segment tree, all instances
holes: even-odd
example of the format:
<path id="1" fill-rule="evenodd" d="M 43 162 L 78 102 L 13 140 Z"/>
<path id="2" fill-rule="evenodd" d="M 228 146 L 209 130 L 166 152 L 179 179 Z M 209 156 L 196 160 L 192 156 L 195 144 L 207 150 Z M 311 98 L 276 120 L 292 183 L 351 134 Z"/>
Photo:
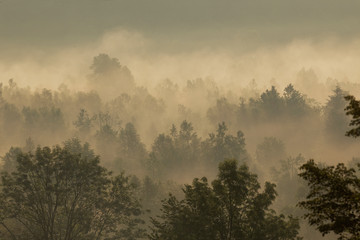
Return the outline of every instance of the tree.
<path id="1" fill-rule="evenodd" d="M 90 133 L 92 125 L 92 120 L 94 120 L 90 118 L 86 110 L 84 109 L 80 109 L 80 111 L 78 115 L 77 120 L 73 122 L 74 126 L 75 126 L 79 133 L 82 137 L 85 137 Z"/>
<path id="2" fill-rule="evenodd" d="M 108 100 L 110 96 L 111 97 L 119 96 L 121 93 L 128 92 L 134 90 L 135 86 L 135 82 L 130 70 L 125 66 L 120 65 L 118 58 L 112 58 L 106 54 L 100 54 L 93 58 L 93 62 L 90 68 L 92 71 L 92 73 L 89 77 L 89 84 L 104 98 Z"/>
<path id="3" fill-rule="evenodd" d="M 210 121 L 215 124 L 219 122 L 225 121 L 231 125 L 236 122 L 236 116 L 237 106 L 234 104 L 229 103 L 229 102 L 225 97 L 218 99 L 216 102 L 216 106 L 209 108 L 207 112 L 207 116 Z"/>
<path id="4" fill-rule="evenodd" d="M 284 144 L 281 140 L 279 140 L 274 137 L 265 137 L 263 142 L 258 145 L 256 149 L 256 157 L 259 162 L 259 163 L 264 164 L 267 166 L 277 166 L 280 161 L 285 159 L 286 157 L 286 152 Z"/>
<path id="5" fill-rule="evenodd" d="M 295 157 L 290 156 L 285 159 L 280 161 L 280 167 L 272 170 L 273 172 L 273 178 L 277 186 L 277 190 L 279 194 L 279 198 L 277 200 L 277 206 L 280 206 L 283 213 L 292 214 L 297 216 L 302 214 L 301 210 L 295 206 L 301 200 L 306 193 L 307 187 L 305 181 L 298 176 L 300 166 L 305 163 L 305 158 L 300 154 Z"/>
<path id="6" fill-rule="evenodd" d="M 117 70 L 121 69 L 121 66 L 118 59 L 116 58 L 112 58 L 106 54 L 103 54 L 103 53 L 96 56 L 93 58 L 93 62 L 90 68 L 92 71 L 93 69 L 93 74 L 100 75 L 105 74 L 109 72 L 117 71 Z"/>
<path id="7" fill-rule="evenodd" d="M 347 125 L 349 120 L 344 113 L 344 109 L 346 106 L 346 102 L 344 98 L 347 94 L 346 92 L 342 90 L 338 85 L 333 91 L 333 95 L 330 96 L 328 101 L 325 107 L 325 127 L 326 133 L 331 140 L 338 142 L 337 140 L 342 140 L 343 143 L 345 139 L 344 134 L 348 129 Z"/>
<path id="8" fill-rule="evenodd" d="M 22 126 L 22 117 L 20 112 L 17 107 L 13 104 L 8 103 L 5 99 L 2 98 L 2 97 L 0 92 L 0 130 L 1 132 L 0 139 L 3 140 L 11 141 L 11 138 L 16 139 L 16 137 L 20 130 Z M 1 87 L 0 90 L 1 92 Z"/>
<path id="9" fill-rule="evenodd" d="M 344 98 L 349 102 L 347 107 L 345 108 L 346 112 L 347 115 L 351 115 L 353 117 L 352 118 L 349 125 L 352 126 L 354 126 L 354 128 L 346 132 L 346 136 L 350 136 L 355 138 L 360 136 L 360 102 L 357 100 L 356 100 L 354 96 L 349 95 Z"/>
<path id="10" fill-rule="evenodd" d="M 185 185 L 183 191 L 185 195 L 184 200 L 179 200 L 171 194 L 168 199 L 163 201 L 162 214 L 158 219 L 152 219 L 153 228 L 149 239 L 178 240 L 224 240 L 243 239 L 247 240 L 264 239 L 297 239 L 299 225 L 298 220 L 290 217 L 287 221 L 283 215 L 276 215 L 275 211 L 269 208 L 276 196 L 275 185 L 270 183 L 265 183 L 265 188 L 263 192 L 259 192 L 260 188 L 256 175 L 250 173 L 248 168 L 245 164 L 239 167 L 236 160 L 225 160 L 219 164 L 219 172 L 217 178 L 209 185 L 208 181 L 204 176 L 202 179 L 194 178 L 192 185 Z"/>
<path id="11" fill-rule="evenodd" d="M 135 126 L 131 123 L 127 123 L 125 128 L 121 129 L 118 137 L 117 158 L 116 162 L 121 164 L 123 168 L 127 170 L 127 171 L 131 170 L 135 170 L 139 171 L 144 163 L 148 155 L 145 146 L 141 141 L 140 137 L 136 130 Z"/>
<path id="12" fill-rule="evenodd" d="M 35 149 L 35 145 L 32 139 L 31 138 L 27 138 L 26 141 L 25 146 L 21 148 L 19 147 L 10 147 L 9 151 L 3 156 L 1 157 L 0 158 L 3 162 L 2 168 L 0 168 L 1 171 L 8 172 L 8 173 L 12 172 L 16 170 L 17 162 L 17 157 L 23 152 L 31 152 Z"/>
<path id="13" fill-rule="evenodd" d="M 183 121 L 180 126 L 180 130 L 178 131 L 174 124 L 170 131 L 170 135 L 161 134 L 156 138 L 152 146 L 148 163 L 152 171 L 158 170 L 157 174 L 162 176 L 171 175 L 176 171 L 178 172 L 180 168 L 185 171 L 195 167 L 197 162 L 200 157 L 200 140 L 195 132 L 191 123 L 186 121 Z"/>
<path id="14" fill-rule="evenodd" d="M 34 153 L 18 153 L 16 170 L 11 173 L 2 173 L 0 196 L 0 236 L 6 239 L 53 240 L 65 240 L 126 239 L 136 239 L 142 235 L 142 230 L 137 227 L 143 221 L 138 218 L 141 213 L 140 205 L 133 195 L 134 187 L 129 181 L 128 177 L 123 174 L 113 177 L 109 171 L 99 165 L 99 157 L 94 155 L 87 145 L 81 145 L 77 139 L 66 142 L 64 147 L 57 146 L 52 148 L 46 147 L 42 148 L 38 147 Z"/>
<path id="15" fill-rule="evenodd" d="M 298 202 L 298 206 L 308 211 L 305 215 L 311 225 L 315 225 L 320 232 L 325 235 L 331 232 L 339 235 L 339 239 L 346 239 L 355 240 L 360 239 L 360 182 L 359 173 L 352 168 L 347 168 L 343 163 L 339 163 L 336 167 L 332 166 L 322 166 L 314 162 L 314 160 L 310 160 L 300 167 L 302 171 L 299 176 L 306 180 L 310 189 L 305 201 Z M 358 101 L 352 96 L 346 96 L 345 100 L 349 101 L 349 105 L 345 108 L 347 115 L 351 115 L 352 119 L 349 126 L 356 126 L 345 134 L 348 136 L 356 137 L 360 136 L 359 126 L 360 106 Z M 343 94 L 340 88 L 336 88 L 335 93 L 335 97 Z M 339 103 L 340 100 L 334 101 Z M 358 167 L 360 171 L 360 163 Z"/>
<path id="16" fill-rule="evenodd" d="M 65 123 L 64 116 L 60 108 L 50 107 L 42 107 L 38 109 L 33 108 L 29 107 L 23 107 L 22 114 L 24 118 L 25 122 L 24 128 L 30 133 L 34 133 L 40 131 L 46 133 L 58 133 L 62 131 L 65 127 Z"/>
<path id="17" fill-rule="evenodd" d="M 109 113 L 104 113 L 100 112 L 93 117 L 94 121 L 98 123 L 98 129 L 95 134 L 95 140 L 96 148 L 99 152 L 103 159 L 106 167 L 111 167 L 115 159 L 116 155 L 117 142 L 118 134 L 118 127 L 120 124 L 120 122 L 115 120 Z"/>
<path id="18" fill-rule="evenodd" d="M 360 239 L 360 180 L 356 175 L 355 169 L 348 169 L 342 162 L 336 166 L 321 167 L 314 162 L 314 160 L 310 160 L 300 168 L 302 171 L 299 175 L 308 182 L 310 190 L 305 201 L 302 201 L 297 205 L 309 211 L 305 215 L 311 225 L 315 225 L 320 232 L 324 235 L 333 232 L 340 235 L 339 239 L 346 239 L 355 240 Z"/>
<path id="19" fill-rule="evenodd" d="M 230 158 L 234 158 L 238 159 L 242 162 L 248 161 L 248 155 L 245 146 L 245 139 L 244 135 L 242 131 L 237 132 L 236 136 L 227 133 L 228 129 L 224 121 L 223 123 L 218 124 L 218 128 L 215 135 L 214 133 L 209 133 L 209 138 L 205 140 L 202 144 L 202 149 L 204 160 L 213 164 L 217 164 L 224 159 Z"/>
<path id="20" fill-rule="evenodd" d="M 305 96 L 302 94 L 297 90 L 296 90 L 292 84 L 289 84 L 284 90 L 284 94 L 283 99 L 284 99 L 287 112 L 288 116 L 297 118 L 298 117 L 302 117 L 311 110 L 311 107 L 307 104 Z"/>
<path id="21" fill-rule="evenodd" d="M 277 90 L 275 86 L 271 86 L 271 90 L 267 90 L 263 93 L 261 95 L 259 101 L 262 111 L 266 114 L 265 117 L 270 117 L 271 119 L 275 119 L 279 117 L 284 111 L 285 107 L 284 103 L 284 99 L 282 98 L 281 97 Z"/>

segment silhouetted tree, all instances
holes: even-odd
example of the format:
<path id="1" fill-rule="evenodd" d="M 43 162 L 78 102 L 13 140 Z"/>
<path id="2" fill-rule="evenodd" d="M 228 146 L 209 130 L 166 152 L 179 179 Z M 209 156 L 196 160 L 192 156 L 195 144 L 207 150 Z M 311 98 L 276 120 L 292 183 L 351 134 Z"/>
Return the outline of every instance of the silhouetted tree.
<path id="1" fill-rule="evenodd" d="M 332 232 L 339 235 L 339 239 L 346 239 L 355 240 L 360 238 L 360 180 L 356 175 L 355 169 L 347 168 L 341 163 L 336 166 L 321 167 L 312 160 L 310 160 L 300 168 L 302 171 L 299 175 L 308 182 L 310 190 L 305 201 L 301 201 L 298 205 L 308 211 L 305 215 L 311 225 L 315 225 L 320 232 L 324 235 Z"/>
<path id="2" fill-rule="evenodd" d="M 349 102 L 345 109 L 346 110 L 346 114 L 351 116 L 352 118 L 349 125 L 354 127 L 352 129 L 346 132 L 346 136 L 350 136 L 355 138 L 360 136 L 360 102 L 357 100 L 356 100 L 354 96 L 349 95 L 344 98 Z"/>
<path id="3" fill-rule="evenodd" d="M 310 190 L 305 201 L 300 201 L 297 205 L 309 211 L 305 215 L 311 225 L 315 225 L 320 232 L 325 235 L 331 232 L 339 235 L 339 239 L 346 239 L 355 240 L 360 239 L 360 177 L 359 179 L 360 164 L 357 164 L 358 172 L 351 168 L 347 168 L 343 163 L 339 163 L 336 167 L 332 166 L 322 166 L 315 163 L 312 159 L 300 167 L 302 171 L 299 175 L 306 180 L 309 186 Z M 352 96 L 348 96 L 344 98 L 349 101 L 349 105 L 345 108 L 346 114 L 353 116 L 349 126 L 356 126 L 356 128 L 352 129 L 346 133 L 347 136 L 358 137 L 360 133 L 357 126 L 359 125 L 359 111 L 360 113 L 359 102 Z M 331 99 L 338 105 L 343 106 L 340 97 L 345 93 L 338 87 L 334 90 L 335 94 Z M 356 163 L 355 159 L 351 163 Z"/>
<path id="4" fill-rule="evenodd" d="M 237 167 L 237 160 L 227 160 L 219 164 L 219 173 L 217 178 L 209 185 L 208 180 L 204 177 L 201 179 L 194 178 L 192 185 L 185 185 L 184 190 L 185 198 L 181 201 L 172 195 L 167 199 L 163 201 L 162 214 L 158 219 L 152 219 L 153 226 L 150 239 L 177 240 L 229 240 L 242 239 L 249 240 L 262 239 L 266 240 L 275 239 L 297 239 L 299 225 L 298 220 L 290 217 L 287 221 L 283 215 L 276 215 L 275 211 L 269 208 L 276 196 L 275 185 L 270 183 L 265 183 L 265 188 L 263 192 L 259 192 L 260 186 L 255 175 L 249 172 L 248 168 L 244 165 Z"/>
<path id="5" fill-rule="evenodd" d="M 114 177 L 104 168 L 99 165 L 99 157 L 93 155 L 86 145 L 82 146 L 76 139 L 67 142 L 63 148 L 58 146 L 51 149 L 47 147 L 42 148 L 38 147 L 34 153 L 20 153 L 17 157 L 17 169 L 11 173 L 3 173 L 1 182 L 0 197 L 0 233 L 3 238 L 8 239 L 51 240 L 71 240 L 122 239 L 136 239 L 142 236 L 143 232 L 137 225 L 143 222 L 138 217 L 141 213 L 140 205 L 134 197 L 134 186 L 130 183 L 128 178 L 122 174 Z"/>

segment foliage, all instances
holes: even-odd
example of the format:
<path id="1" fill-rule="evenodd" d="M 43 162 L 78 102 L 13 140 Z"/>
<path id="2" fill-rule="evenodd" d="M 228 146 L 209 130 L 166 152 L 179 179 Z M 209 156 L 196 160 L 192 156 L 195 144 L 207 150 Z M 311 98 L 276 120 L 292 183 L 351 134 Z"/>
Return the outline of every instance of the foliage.
<path id="1" fill-rule="evenodd" d="M 15 170 L 16 168 L 16 162 L 17 156 L 21 153 L 21 149 L 17 147 L 11 147 L 9 151 L 9 152 L 6 153 L 4 157 L 2 157 L 3 162 L 4 162 L 1 170 L 7 172 L 11 172 Z"/>
<path id="2" fill-rule="evenodd" d="M 227 123 L 231 124 L 235 122 L 235 120 L 233 120 L 236 116 L 237 110 L 237 106 L 234 104 L 229 103 L 229 101 L 225 98 L 221 98 L 216 101 L 216 106 L 213 107 L 208 109 L 207 113 L 207 117 L 215 124 L 217 123 L 226 121 Z"/>
<path id="3" fill-rule="evenodd" d="M 183 121 L 180 126 L 179 132 L 173 124 L 169 135 L 161 134 L 156 138 L 152 146 L 152 150 L 150 153 L 150 158 L 148 162 L 150 169 L 160 171 L 159 174 L 169 174 L 172 168 L 173 169 L 179 170 L 179 168 L 183 169 L 187 167 L 190 167 L 192 163 L 199 160 L 200 156 L 200 140 L 197 135 L 193 128 L 192 124 L 186 121 Z"/>
<path id="4" fill-rule="evenodd" d="M 81 136 L 87 136 L 90 132 L 92 125 L 92 121 L 93 119 L 89 117 L 89 115 L 85 109 L 81 109 L 78 116 L 76 121 L 73 122 L 74 126 L 76 127 L 79 132 Z"/>
<path id="5" fill-rule="evenodd" d="M 289 116 L 296 117 L 301 117 L 305 115 L 310 112 L 311 112 L 311 108 L 307 103 L 307 101 L 304 95 L 302 94 L 297 90 L 296 90 L 292 84 L 289 84 L 284 90 L 284 95 L 283 97 L 285 102 L 286 108 L 286 110 Z"/>
<path id="6" fill-rule="evenodd" d="M 265 112 L 267 116 L 271 116 L 273 118 L 279 117 L 283 112 L 285 107 L 284 103 L 284 99 L 282 98 L 277 90 L 273 85 L 270 90 L 267 90 L 263 93 L 262 93 L 259 100 L 260 106 L 261 109 Z"/>
<path id="7" fill-rule="evenodd" d="M 274 137 L 265 137 L 262 143 L 259 144 L 256 149 L 256 157 L 259 163 L 264 164 L 267 166 L 274 166 L 278 164 L 281 160 L 285 160 L 286 156 L 286 153 L 284 143 L 280 140 Z"/>
<path id="8" fill-rule="evenodd" d="M 84 239 L 89 240 L 94 239 L 137 239 L 144 233 L 137 227 L 143 221 L 139 219 L 141 212 L 139 203 L 134 197 L 134 187 L 129 181 L 128 177 L 123 174 L 114 177 L 104 168 L 99 165 L 99 157 L 95 156 L 87 145 L 81 145 L 78 140 L 74 139 L 66 142 L 64 147 L 56 146 L 52 148 L 46 147 L 42 148 L 38 147 L 34 153 L 18 153 L 16 170 L 11 173 L 2 173 L 0 198 L 2 202 L 0 209 L 1 216 L 0 221 L 0 230 L 1 236 L 7 239 L 66 240 Z"/>
<path id="9" fill-rule="evenodd" d="M 296 208 L 296 204 L 301 200 L 306 193 L 307 187 L 305 181 L 298 176 L 300 166 L 305 162 L 305 158 L 300 154 L 295 157 L 290 156 L 280 162 L 281 166 L 273 170 L 273 178 L 277 186 L 277 192 L 280 194 L 276 202 L 276 206 L 281 208 L 281 211 L 284 213 L 296 215 L 302 215 L 301 209 Z"/>
<path id="10" fill-rule="evenodd" d="M 245 140 L 244 135 L 242 131 L 237 132 L 236 136 L 227 133 L 228 129 L 224 121 L 223 123 L 218 124 L 218 128 L 215 135 L 214 133 L 209 133 L 209 138 L 205 140 L 202 144 L 202 150 L 204 157 L 204 161 L 214 164 L 217 164 L 224 159 L 229 158 L 234 158 L 238 159 L 242 162 L 245 162 L 249 157 L 245 148 Z"/>
<path id="11" fill-rule="evenodd" d="M 131 123 L 127 123 L 124 128 L 121 129 L 118 136 L 117 159 L 118 163 L 124 168 L 128 170 L 139 170 L 144 163 L 147 158 L 147 152 L 145 146 L 141 141 L 140 137 L 137 132 L 135 126 Z"/>
<path id="12" fill-rule="evenodd" d="M 325 130 L 330 140 L 340 140 L 345 141 L 344 134 L 348 129 L 347 127 L 348 123 L 348 119 L 344 113 L 344 109 L 346 106 L 346 102 L 344 98 L 347 93 L 338 86 L 333 90 L 333 95 L 330 96 L 328 102 L 327 102 L 324 110 L 325 118 Z"/>
<path id="13" fill-rule="evenodd" d="M 92 73 L 89 77 L 89 83 L 105 98 L 110 94 L 111 96 L 115 96 L 121 93 L 130 91 L 134 89 L 135 83 L 132 75 L 129 69 L 125 66 L 120 65 L 118 58 L 112 58 L 108 55 L 103 53 L 94 57 L 92 65 L 90 67 Z"/>
<path id="14" fill-rule="evenodd" d="M 354 126 L 354 128 L 346 132 L 346 136 L 350 136 L 355 138 L 360 136 L 360 102 L 357 100 L 356 100 L 354 96 L 349 95 L 345 97 L 345 101 L 346 100 L 349 102 L 345 109 L 347 115 L 351 115 L 353 117 L 352 118 L 350 122 L 350 126 Z"/>
<path id="15" fill-rule="evenodd" d="M 103 54 L 103 53 L 93 58 L 93 62 L 90 68 L 93 70 L 94 74 L 95 74 L 99 75 L 118 70 L 122 67 L 121 66 L 118 59 L 114 58 L 110 58 L 107 54 Z"/>
<path id="16" fill-rule="evenodd" d="M 291 84 L 290 84 L 285 87 L 282 94 L 273 86 L 269 89 L 265 90 L 259 97 L 246 99 L 240 96 L 240 103 L 237 107 L 237 111 L 235 110 L 233 105 L 225 101 L 220 110 L 218 103 L 216 108 L 211 108 L 213 116 L 224 114 L 228 119 L 232 120 L 236 114 L 239 125 L 244 126 L 243 125 L 247 126 L 272 123 L 293 123 L 295 119 L 298 125 L 308 117 L 319 117 L 319 113 L 318 109 L 311 101 L 308 97 L 299 91 Z M 214 111 L 218 108 L 217 112 Z"/>
<path id="17" fill-rule="evenodd" d="M 61 131 L 65 126 L 63 114 L 60 108 L 50 107 L 43 107 L 36 109 L 29 107 L 24 107 L 22 111 L 24 118 L 25 123 L 25 127 L 29 132 L 36 131 L 52 132 Z"/>
<path id="18" fill-rule="evenodd" d="M 305 215 L 311 225 L 315 225 L 320 232 L 324 235 L 333 232 L 340 235 L 339 239 L 349 239 L 354 240 L 360 238 L 360 180 L 356 175 L 355 169 L 347 168 L 341 163 L 336 166 L 321 167 L 312 160 L 310 160 L 300 168 L 302 171 L 299 175 L 308 182 L 310 190 L 305 201 L 301 202 L 297 205 L 309 211 Z"/>
<path id="19" fill-rule="evenodd" d="M 0 158 L 3 162 L 3 164 L 1 170 L 2 171 L 10 173 L 11 172 L 15 171 L 17 166 L 17 157 L 23 152 L 32 152 L 35 150 L 35 146 L 33 141 L 31 138 L 27 138 L 26 141 L 25 146 L 20 148 L 21 147 L 10 147 L 9 151 L 2 157 L 0 157 Z"/>
<path id="20" fill-rule="evenodd" d="M 150 239 L 175 240 L 201 240 L 264 239 L 297 239 L 299 225 L 298 220 L 290 217 L 287 221 L 283 215 L 276 215 L 275 211 L 269 208 L 276 196 L 275 185 L 267 182 L 263 192 L 259 192 L 260 188 L 256 175 L 250 173 L 248 167 L 245 165 L 238 167 L 236 160 L 225 160 L 219 164 L 219 172 L 217 178 L 209 185 L 208 180 L 204 177 L 201 179 L 194 178 L 192 185 L 185 185 L 183 191 L 185 195 L 184 200 L 179 200 L 174 196 L 170 194 L 169 198 L 163 201 L 162 214 L 158 219 L 152 219 L 153 226 Z"/>

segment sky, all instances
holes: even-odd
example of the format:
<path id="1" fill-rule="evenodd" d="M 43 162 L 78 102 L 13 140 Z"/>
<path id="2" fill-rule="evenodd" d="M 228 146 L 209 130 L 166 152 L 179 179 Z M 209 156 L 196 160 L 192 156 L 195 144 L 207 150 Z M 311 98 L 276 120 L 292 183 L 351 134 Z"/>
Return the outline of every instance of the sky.
<path id="1" fill-rule="evenodd" d="M 293 76 L 301 67 L 319 69 L 318 74 L 327 77 L 350 78 L 357 82 L 360 73 L 347 73 L 349 66 L 340 63 L 338 67 L 331 65 L 323 66 L 330 58 L 348 58 L 359 61 L 357 48 L 360 37 L 360 1 L 354 0 L 291 0 L 153 0 L 0 0 L 0 71 L 0 81 L 12 76 L 23 82 L 35 81 L 33 75 L 38 75 L 39 79 L 57 75 L 54 79 L 63 78 L 66 74 L 76 78 L 75 64 L 78 72 L 88 68 L 91 57 L 105 51 L 133 69 L 139 75 L 139 79 L 150 76 L 154 79 L 169 78 L 219 77 L 231 74 L 226 78 L 234 78 L 238 71 L 231 72 L 237 64 L 245 62 L 255 62 L 252 73 L 244 73 L 244 78 L 261 78 L 259 68 L 263 66 L 267 79 L 291 77 L 290 73 L 282 76 L 277 74 L 280 68 L 294 68 Z M 300 54 L 302 64 L 289 66 L 286 59 L 293 60 L 294 56 L 286 57 L 300 49 L 305 52 Z M 274 60 L 278 66 L 264 66 L 263 60 L 278 54 L 280 59 Z M 175 65 L 166 68 L 169 64 L 160 65 L 165 60 Z M 178 67 L 188 72 L 179 73 Z M 162 69 L 153 72 L 149 73 L 153 68 Z M 219 69 L 213 70 L 216 63 Z M 24 80 L 25 72 L 28 80 Z M 64 73 L 66 67 L 69 73 Z M 249 68 L 244 65 L 242 69 Z"/>
<path id="2" fill-rule="evenodd" d="M 326 37 L 336 37 L 347 40 L 358 36 L 360 2 L 355 0 L 319 0 L 315 1 L 305 0 L 250 0 L 181 0 L 86 0 L 1 0 L 0 7 L 0 42 L 2 49 L 10 45 L 23 47 L 58 46 L 68 45 L 73 46 L 81 45 L 83 42 L 94 41 L 107 32 L 118 28 L 140 32 L 147 37 L 164 43 L 169 50 L 177 51 L 202 45 L 216 46 L 225 43 L 239 44 L 243 43 L 248 44 L 254 41 L 258 44 L 280 44 L 300 38 L 320 39 Z"/>

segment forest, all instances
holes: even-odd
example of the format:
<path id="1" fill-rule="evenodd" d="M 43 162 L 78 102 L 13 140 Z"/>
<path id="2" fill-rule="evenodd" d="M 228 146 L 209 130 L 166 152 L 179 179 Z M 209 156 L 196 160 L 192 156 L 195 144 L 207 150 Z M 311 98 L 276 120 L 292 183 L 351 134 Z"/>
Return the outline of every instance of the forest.
<path id="1" fill-rule="evenodd" d="M 359 146 L 360 104 L 357 100 L 360 84 L 331 79 L 326 83 L 315 82 L 317 74 L 311 69 L 303 69 L 282 88 L 274 81 L 263 89 L 253 78 L 242 88 L 228 88 L 211 78 L 188 79 L 182 85 L 170 79 L 163 79 L 153 87 L 140 85 L 130 69 L 113 56 L 102 53 L 89 60 L 86 90 L 80 90 L 61 83 L 57 89 L 20 86 L 14 78 L 0 83 L 0 168 L 1 174 L 0 197 L 0 240 L 109 240 L 113 239 L 188 240 L 238 240 L 360 239 L 360 180 L 359 176 L 360 158 Z M 328 94 L 326 100 L 311 95 L 311 82 Z"/>

